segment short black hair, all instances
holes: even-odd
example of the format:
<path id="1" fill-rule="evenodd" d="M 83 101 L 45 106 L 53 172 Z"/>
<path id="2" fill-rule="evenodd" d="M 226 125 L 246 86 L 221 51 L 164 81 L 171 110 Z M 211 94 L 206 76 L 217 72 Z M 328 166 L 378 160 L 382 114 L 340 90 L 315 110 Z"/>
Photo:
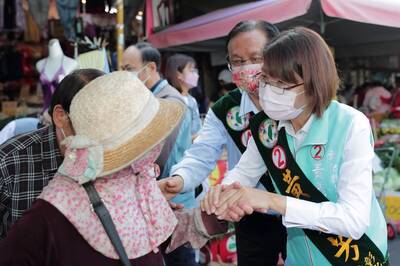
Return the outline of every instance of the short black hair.
<path id="1" fill-rule="evenodd" d="M 244 20 L 246 21 L 242 21 L 235 25 L 232 29 L 228 34 L 227 39 L 226 46 L 228 46 L 229 42 L 240 33 L 247 32 L 255 30 L 259 30 L 266 34 L 267 38 L 271 39 L 275 37 L 279 34 L 279 29 L 274 25 L 266 21 L 262 20 Z"/>
<path id="2" fill-rule="evenodd" d="M 138 50 L 140 51 L 143 63 L 154 62 L 158 71 L 160 71 L 161 65 L 161 55 L 157 48 L 152 47 L 149 43 L 139 43 L 135 45 Z"/>
<path id="3" fill-rule="evenodd" d="M 54 108 L 57 105 L 61 105 L 64 110 L 69 113 L 71 103 L 73 98 L 86 84 L 100 76 L 104 75 L 105 73 L 99 70 L 95 69 L 80 69 L 74 71 L 66 76 L 64 78 L 58 85 L 52 97 L 50 106 L 48 110 L 49 115 L 52 117 Z"/>

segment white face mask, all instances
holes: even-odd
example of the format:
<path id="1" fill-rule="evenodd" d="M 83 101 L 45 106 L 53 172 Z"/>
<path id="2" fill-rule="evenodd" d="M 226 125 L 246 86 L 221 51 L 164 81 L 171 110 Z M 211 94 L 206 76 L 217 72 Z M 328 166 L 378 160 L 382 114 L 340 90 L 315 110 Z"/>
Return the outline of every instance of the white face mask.
<path id="1" fill-rule="evenodd" d="M 147 66 L 147 64 L 140 69 L 136 71 L 130 71 L 131 74 L 135 77 L 142 81 L 144 84 L 150 79 L 150 75 L 148 75 L 148 76 L 145 80 L 141 80 L 139 77 L 140 72 L 142 72 Z"/>
<path id="2" fill-rule="evenodd" d="M 264 111 L 271 119 L 276 120 L 290 120 L 294 119 L 300 115 L 304 111 L 305 105 L 299 108 L 294 107 L 295 101 L 297 96 L 303 94 L 304 90 L 302 92 L 296 93 L 288 90 L 284 90 L 280 88 L 267 84 L 263 87 L 259 87 L 259 101 L 261 106 Z"/>

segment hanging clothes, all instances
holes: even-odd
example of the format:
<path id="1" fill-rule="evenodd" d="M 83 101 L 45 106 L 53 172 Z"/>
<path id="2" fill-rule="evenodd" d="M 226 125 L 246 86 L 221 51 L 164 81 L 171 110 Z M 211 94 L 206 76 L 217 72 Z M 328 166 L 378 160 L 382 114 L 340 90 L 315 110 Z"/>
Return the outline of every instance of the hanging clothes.
<path id="1" fill-rule="evenodd" d="M 6 45 L 8 46 L 4 46 L 0 47 L 0 82 L 10 81 L 14 80 L 18 80 L 22 78 L 23 77 L 22 66 L 22 56 L 20 52 L 16 50 L 14 46 L 12 45 Z"/>
<path id="2" fill-rule="evenodd" d="M 0 0 L 0 30 L 3 29 L 4 25 L 4 5 L 5 0 Z"/>
<path id="3" fill-rule="evenodd" d="M 29 9 L 34 19 L 38 25 L 41 33 L 44 38 L 47 38 L 48 22 L 49 5 L 49 1 L 47 0 L 29 0 Z"/>
<path id="4" fill-rule="evenodd" d="M 21 30 L 25 30 L 25 28 L 26 24 L 24 11 L 23 6 L 23 0 L 16 0 L 15 3 L 16 15 L 15 13 L 16 19 L 15 17 L 16 23 L 16 27 Z"/>
<path id="5" fill-rule="evenodd" d="M 14 0 L 5 0 L 4 3 L 4 18 L 3 25 L 4 29 L 15 29 L 16 24 L 15 23 L 15 18 L 16 8 Z"/>
<path id="6" fill-rule="evenodd" d="M 41 82 L 43 91 L 43 101 L 44 99 L 43 111 L 45 111 L 50 105 L 52 96 L 59 82 L 60 78 L 60 76 L 65 76 L 65 71 L 63 67 L 64 60 L 64 56 L 63 56 L 60 67 L 53 77 L 52 79 L 48 79 L 46 75 L 45 76 L 45 71 L 48 59 L 45 59 L 44 67 L 43 68 L 40 72 L 40 74 L 39 78 Z"/>
<path id="7" fill-rule="evenodd" d="M 29 5 L 28 0 L 24 0 L 23 3 L 23 9 L 25 14 L 26 28 L 25 26 L 24 36 L 24 40 L 27 42 L 36 42 L 36 43 L 40 42 L 40 30 L 38 25 L 34 19 L 32 14 L 29 9 Z"/>
<path id="8" fill-rule="evenodd" d="M 79 6 L 79 0 L 57 0 L 57 10 L 62 24 L 64 28 L 65 37 L 68 39 L 75 39 L 76 35 L 74 24 L 74 21 L 76 17 L 77 10 Z"/>
<path id="9" fill-rule="evenodd" d="M 78 56 L 78 60 L 79 67 L 80 69 L 91 68 L 97 69 L 109 74 L 110 70 L 105 49 L 100 49 L 102 50 L 96 50 L 85 53 Z"/>

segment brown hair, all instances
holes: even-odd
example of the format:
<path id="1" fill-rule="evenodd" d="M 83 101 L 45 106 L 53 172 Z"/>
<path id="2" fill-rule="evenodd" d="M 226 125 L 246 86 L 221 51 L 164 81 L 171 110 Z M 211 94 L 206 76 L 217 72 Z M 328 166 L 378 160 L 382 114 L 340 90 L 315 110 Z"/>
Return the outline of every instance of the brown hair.
<path id="1" fill-rule="evenodd" d="M 297 27 L 283 32 L 270 42 L 264 49 L 264 69 L 266 75 L 290 83 L 298 83 L 296 76 L 302 77 L 304 84 L 305 94 L 311 98 L 311 109 L 319 118 L 328 106 L 335 95 L 340 82 L 333 56 L 328 46 L 319 34 L 309 29 L 302 27 Z"/>
<path id="2" fill-rule="evenodd" d="M 195 61 L 192 57 L 182 54 L 176 54 L 168 58 L 166 65 L 165 74 L 165 76 L 170 84 L 180 92 L 182 92 L 182 89 L 180 88 L 179 81 L 177 77 L 178 71 L 182 73 L 184 68 L 190 63 L 194 63 L 195 65 Z"/>

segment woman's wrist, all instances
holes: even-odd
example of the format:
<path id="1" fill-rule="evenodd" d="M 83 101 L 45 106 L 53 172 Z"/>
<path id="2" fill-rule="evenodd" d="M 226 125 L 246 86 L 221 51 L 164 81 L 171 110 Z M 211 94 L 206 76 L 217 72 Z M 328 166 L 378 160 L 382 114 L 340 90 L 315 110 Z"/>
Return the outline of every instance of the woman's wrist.
<path id="1" fill-rule="evenodd" d="M 269 209 L 271 209 L 276 212 L 284 216 L 286 212 L 286 207 L 287 201 L 286 196 L 283 196 L 275 193 L 267 192 L 265 193 L 268 193 L 269 201 Z"/>

